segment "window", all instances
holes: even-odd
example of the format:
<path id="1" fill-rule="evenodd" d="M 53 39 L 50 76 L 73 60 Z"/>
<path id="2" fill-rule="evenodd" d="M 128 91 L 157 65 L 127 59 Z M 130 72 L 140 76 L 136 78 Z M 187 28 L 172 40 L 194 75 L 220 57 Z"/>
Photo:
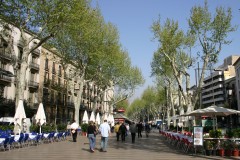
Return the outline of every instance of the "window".
<path id="1" fill-rule="evenodd" d="M 59 66 L 59 76 L 61 76 L 62 69 L 60 65 Z"/>
<path id="2" fill-rule="evenodd" d="M 59 76 L 58 81 L 58 85 L 61 85 L 61 78 Z"/>
<path id="3" fill-rule="evenodd" d="M 23 50 L 23 48 L 22 47 L 18 47 L 18 59 L 21 60 L 22 60 Z"/>
<path id="4" fill-rule="evenodd" d="M 53 62 L 52 69 L 52 73 L 55 74 L 55 62 Z"/>
<path id="5" fill-rule="evenodd" d="M 48 70 L 48 59 L 46 57 L 45 64 L 45 70 Z"/>

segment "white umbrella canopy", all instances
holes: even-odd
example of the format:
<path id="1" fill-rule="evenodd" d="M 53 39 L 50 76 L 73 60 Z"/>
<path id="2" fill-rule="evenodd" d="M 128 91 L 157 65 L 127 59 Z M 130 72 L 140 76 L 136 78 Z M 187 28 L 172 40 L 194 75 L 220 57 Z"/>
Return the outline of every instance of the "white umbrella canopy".
<path id="1" fill-rule="evenodd" d="M 26 119 L 26 116 L 24 108 L 23 101 L 21 100 L 19 100 L 17 109 L 16 110 L 14 117 L 14 123 L 16 128 L 18 125 L 19 129 L 19 135 L 22 129 L 23 124 L 23 120 Z"/>
<path id="2" fill-rule="evenodd" d="M 95 113 L 93 111 L 91 112 L 90 121 L 96 122 L 95 121 Z"/>
<path id="3" fill-rule="evenodd" d="M 42 103 L 40 103 L 38 109 L 37 113 L 35 117 L 35 119 L 38 125 L 39 123 L 40 127 L 40 135 L 41 133 L 41 127 L 45 122 L 46 124 L 46 118 L 44 108 Z"/>
<path id="4" fill-rule="evenodd" d="M 96 116 L 96 121 L 99 126 L 101 122 L 100 123 L 101 119 L 100 121 L 100 116 L 98 112 Z"/>
<path id="5" fill-rule="evenodd" d="M 206 107 L 208 108 L 198 109 L 184 115 L 191 116 L 207 116 L 211 117 L 222 116 L 227 116 L 233 114 L 239 114 L 240 112 L 240 111 L 226 108 L 222 107 L 218 107 L 214 105 L 215 106 Z"/>
<path id="6" fill-rule="evenodd" d="M 88 123 L 89 120 L 88 115 L 86 110 L 85 110 L 82 121 L 84 122 L 82 123 Z"/>
<path id="7" fill-rule="evenodd" d="M 216 121 L 214 125 L 216 128 L 217 130 L 217 118 L 215 117 L 220 116 L 227 116 L 233 114 L 239 114 L 240 112 L 240 111 L 226 108 L 222 107 L 218 107 L 215 105 L 205 108 L 201 109 L 198 109 L 193 111 L 186 114 L 184 115 L 191 116 L 207 116 L 212 117 L 216 119 Z"/>

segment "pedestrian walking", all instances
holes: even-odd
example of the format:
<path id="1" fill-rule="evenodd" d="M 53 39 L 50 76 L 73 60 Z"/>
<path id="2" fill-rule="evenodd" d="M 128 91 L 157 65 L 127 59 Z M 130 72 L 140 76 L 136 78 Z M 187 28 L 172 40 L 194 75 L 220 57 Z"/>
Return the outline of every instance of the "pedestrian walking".
<path id="1" fill-rule="evenodd" d="M 108 123 L 107 124 L 107 120 L 105 120 L 103 121 L 105 122 L 100 125 L 99 130 L 101 134 L 101 147 L 100 151 L 105 152 L 107 152 L 106 148 L 107 149 L 108 138 L 110 135 L 110 127 Z"/>
<path id="2" fill-rule="evenodd" d="M 72 124 L 71 125 L 71 132 L 73 140 L 73 142 L 77 142 L 77 139 L 76 141 L 77 137 L 77 130 L 79 125 L 77 124 L 75 120 L 74 120 Z"/>
<path id="3" fill-rule="evenodd" d="M 135 139 L 137 130 L 137 127 L 135 123 L 133 122 L 132 122 L 129 129 L 131 133 L 132 143 L 135 143 Z"/>
<path id="4" fill-rule="evenodd" d="M 126 138 L 128 136 L 129 128 L 130 127 L 128 123 L 125 124 L 126 128 Z"/>
<path id="5" fill-rule="evenodd" d="M 150 130 L 150 126 L 147 122 L 145 125 L 145 129 L 146 137 L 149 137 Z"/>
<path id="6" fill-rule="evenodd" d="M 138 138 L 143 136 L 142 135 L 141 133 L 143 129 L 143 125 L 142 122 L 140 122 L 137 124 Z"/>
<path id="7" fill-rule="evenodd" d="M 119 129 L 120 125 L 119 122 L 117 122 L 114 128 L 114 132 L 116 133 L 117 141 L 119 141 L 120 134 Z"/>
<path id="8" fill-rule="evenodd" d="M 122 142 L 126 140 L 125 139 L 127 129 L 124 123 L 122 123 L 119 128 L 119 132 L 121 133 L 121 138 Z"/>
<path id="9" fill-rule="evenodd" d="M 95 138 L 96 132 L 96 127 L 94 126 L 92 120 L 91 122 L 90 120 L 89 125 L 87 129 L 87 134 L 89 141 L 89 145 L 91 153 L 92 152 L 94 152 L 96 141 L 96 136 Z"/>

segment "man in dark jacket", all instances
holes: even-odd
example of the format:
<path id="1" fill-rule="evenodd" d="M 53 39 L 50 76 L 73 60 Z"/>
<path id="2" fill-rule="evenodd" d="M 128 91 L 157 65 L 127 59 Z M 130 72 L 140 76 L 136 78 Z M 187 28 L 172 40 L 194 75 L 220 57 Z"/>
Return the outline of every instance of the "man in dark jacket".
<path id="1" fill-rule="evenodd" d="M 123 122 L 119 128 L 119 132 L 120 130 L 122 142 L 126 140 L 125 139 L 127 129 L 124 123 Z"/>
<path id="2" fill-rule="evenodd" d="M 143 127 L 142 122 L 139 122 L 137 125 L 138 134 L 138 138 L 141 137 L 142 137 L 141 131 L 142 133 Z"/>

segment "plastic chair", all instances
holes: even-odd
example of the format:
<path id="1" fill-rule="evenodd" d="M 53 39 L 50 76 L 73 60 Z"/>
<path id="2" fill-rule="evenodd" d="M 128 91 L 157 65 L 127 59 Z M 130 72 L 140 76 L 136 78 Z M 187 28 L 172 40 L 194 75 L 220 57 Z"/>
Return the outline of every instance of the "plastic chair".
<path id="1" fill-rule="evenodd" d="M 29 146 L 29 134 L 27 133 L 25 133 L 23 140 L 22 144 L 23 142 L 23 146 Z"/>
<path id="2" fill-rule="evenodd" d="M 1 135 L 1 138 L 5 138 L 5 139 L 1 144 L 0 142 L 0 147 L 5 151 L 9 142 L 10 138 L 9 140 L 9 137 L 3 137 L 3 135 Z"/>

